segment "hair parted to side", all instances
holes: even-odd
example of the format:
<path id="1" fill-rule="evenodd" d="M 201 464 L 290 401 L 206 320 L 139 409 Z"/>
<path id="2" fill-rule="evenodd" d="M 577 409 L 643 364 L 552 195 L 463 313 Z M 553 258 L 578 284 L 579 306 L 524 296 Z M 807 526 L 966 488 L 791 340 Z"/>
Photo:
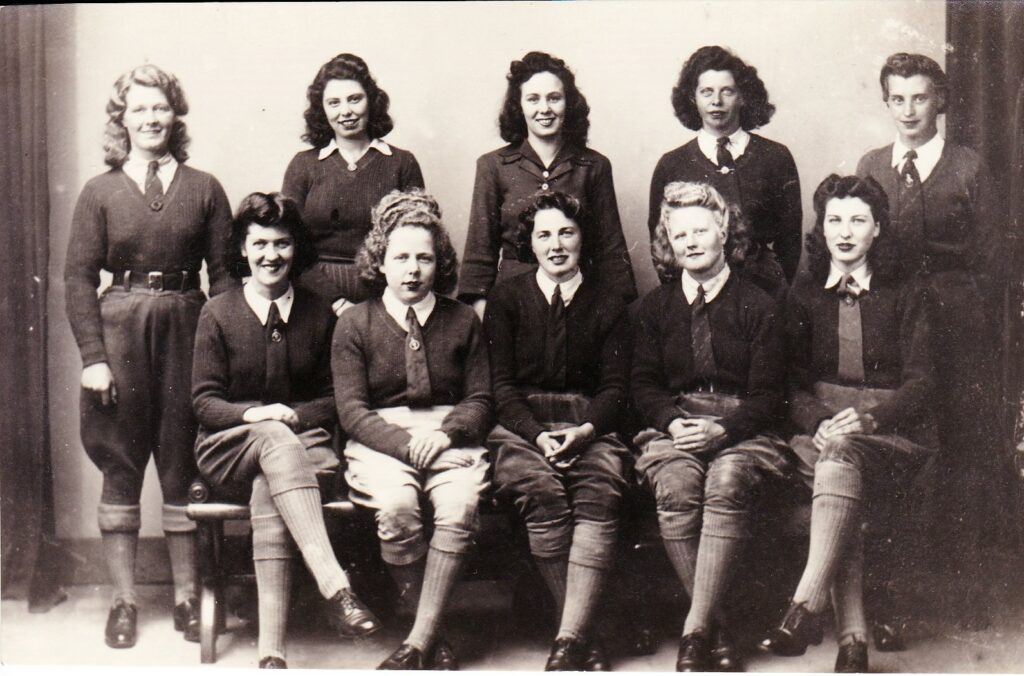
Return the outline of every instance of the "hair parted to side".
<path id="1" fill-rule="evenodd" d="M 251 271 L 242 251 L 249 228 L 253 224 L 268 227 L 273 227 L 289 232 L 292 238 L 295 251 L 289 275 L 289 279 L 294 279 L 317 261 L 317 254 L 313 238 L 308 228 L 302 220 L 296 203 L 290 198 L 278 192 L 267 193 L 255 192 L 243 198 L 232 221 L 228 247 L 224 255 L 224 262 L 229 274 L 239 279 L 249 276 Z"/>
<path id="2" fill-rule="evenodd" d="M 367 135 L 370 139 L 381 138 L 393 130 L 394 125 L 389 113 L 390 99 L 386 92 L 378 86 L 363 59 L 350 53 L 343 53 L 336 56 L 321 67 L 307 90 L 307 100 L 308 106 L 304 113 L 306 130 L 301 139 L 316 148 L 324 148 L 335 136 L 324 111 L 323 96 L 327 83 L 332 80 L 353 80 L 359 83 L 366 92 L 368 103 Z"/>
<path id="3" fill-rule="evenodd" d="M 651 243 L 652 259 L 660 280 L 664 282 L 677 278 L 683 273 L 669 241 L 667 224 L 673 210 L 686 207 L 703 207 L 712 212 L 719 227 L 725 230 L 727 234 L 724 250 L 728 263 L 741 267 L 748 251 L 750 241 L 749 230 L 738 208 L 728 203 L 714 187 L 705 183 L 676 181 L 665 185 L 659 220 L 653 234 Z"/>
<path id="4" fill-rule="evenodd" d="M 517 145 L 523 142 L 528 136 L 527 126 L 521 104 L 521 95 L 522 85 L 537 73 L 549 72 L 559 78 L 564 88 L 566 107 L 561 133 L 567 145 L 579 148 L 585 147 L 588 139 L 590 109 L 585 97 L 576 85 L 574 75 L 564 61 L 544 52 L 533 51 L 528 53 L 520 60 L 512 61 L 507 77 L 508 83 L 503 105 L 498 121 L 501 138 L 510 144 Z"/>
<path id="5" fill-rule="evenodd" d="M 588 249 L 588 240 L 582 220 L 583 216 L 581 204 L 579 200 L 570 194 L 559 191 L 550 192 L 546 191 L 538 191 L 532 198 L 530 202 L 519 214 L 516 235 L 516 245 L 518 260 L 524 263 L 537 263 L 532 247 L 532 237 L 536 216 L 539 211 L 550 209 L 559 211 L 568 219 L 574 222 L 580 230 L 583 249 L 581 253 L 580 263 L 582 268 L 589 263 Z"/>
<path id="6" fill-rule="evenodd" d="M 945 113 L 948 100 L 948 79 L 941 67 L 936 61 L 924 55 L 905 53 L 900 52 L 888 57 L 880 72 L 880 81 L 883 97 L 883 101 L 887 102 L 889 94 L 888 81 L 889 76 L 896 76 L 907 78 L 917 75 L 921 75 L 930 79 L 939 100 L 938 113 Z"/>
<path id="7" fill-rule="evenodd" d="M 376 292 L 382 292 L 386 285 L 386 279 L 380 269 L 384 262 L 390 235 L 396 229 L 402 227 L 420 227 L 431 233 L 436 259 L 436 270 L 433 287 L 435 293 L 448 294 L 455 290 L 457 282 L 458 258 L 441 219 L 441 209 L 434 198 L 417 187 L 406 191 L 395 190 L 384 196 L 371 213 L 372 227 L 356 257 L 356 264 L 361 278 Z"/>
<path id="8" fill-rule="evenodd" d="M 768 101 L 769 97 L 765 85 L 758 75 L 757 70 L 725 48 L 718 46 L 704 46 L 693 53 L 683 65 L 676 85 L 673 89 L 671 98 L 676 117 L 687 128 L 695 131 L 701 129 L 702 122 L 695 98 L 698 80 L 701 74 L 710 70 L 731 72 L 742 98 L 742 105 L 740 111 L 740 127 L 748 131 L 767 125 L 775 111 L 775 106 Z"/>
<path id="9" fill-rule="evenodd" d="M 879 230 L 879 236 L 875 238 L 866 256 L 873 278 L 892 283 L 901 279 L 901 269 L 898 244 L 892 236 L 889 227 L 890 223 L 888 198 L 884 190 L 876 180 L 870 177 L 846 176 L 831 174 L 824 179 L 815 190 L 813 200 L 816 217 L 814 228 L 806 237 L 805 248 L 807 253 L 808 269 L 813 278 L 824 285 L 830 270 L 831 255 L 828 249 L 824 234 L 824 223 L 828 202 L 833 199 L 858 198 L 868 205 Z"/>
<path id="10" fill-rule="evenodd" d="M 169 136 L 168 150 L 177 162 L 184 163 L 188 158 L 187 147 L 190 141 L 185 124 L 180 118 L 186 115 L 189 109 L 183 90 L 177 78 L 173 75 L 152 64 L 146 64 L 134 68 L 121 75 L 114 84 L 106 106 L 108 120 L 105 127 L 103 145 L 105 154 L 104 162 L 114 168 L 122 166 L 127 159 L 131 150 L 130 140 L 123 124 L 127 92 L 134 85 L 159 88 L 166 97 L 175 117 Z"/>

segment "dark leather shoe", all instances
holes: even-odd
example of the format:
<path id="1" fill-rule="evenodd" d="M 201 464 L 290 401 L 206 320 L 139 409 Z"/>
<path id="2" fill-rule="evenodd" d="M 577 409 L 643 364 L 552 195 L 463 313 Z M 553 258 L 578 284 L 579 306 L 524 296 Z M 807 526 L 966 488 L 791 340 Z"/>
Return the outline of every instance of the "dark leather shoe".
<path id="1" fill-rule="evenodd" d="M 743 663 L 735 646 L 735 642 L 728 630 L 719 626 L 714 632 L 711 653 L 711 670 L 718 672 L 740 672 L 744 671 Z"/>
<path id="2" fill-rule="evenodd" d="M 768 635 L 759 644 L 759 649 L 783 656 L 798 656 L 804 654 L 809 644 L 819 645 L 822 640 L 822 631 L 817 619 L 801 602 L 800 604 L 791 604 L 784 617 L 780 626 L 770 631 Z"/>
<path id="3" fill-rule="evenodd" d="M 561 637 L 555 639 L 545 666 L 545 671 L 583 671 L 583 664 L 586 654 L 585 645 L 577 639 L 569 637 Z"/>
<path id="4" fill-rule="evenodd" d="M 175 607 L 173 613 L 174 629 L 184 633 L 184 640 L 197 643 L 201 640 L 200 638 L 199 604 L 197 599 L 193 597 Z"/>
<path id="5" fill-rule="evenodd" d="M 259 660 L 258 667 L 260 669 L 287 669 L 287 663 L 282 658 L 274 656 L 268 656 Z"/>
<path id="6" fill-rule="evenodd" d="M 450 644 L 444 638 L 439 638 L 433 650 L 430 662 L 430 669 L 437 671 L 454 671 L 459 670 L 459 663 Z"/>
<path id="7" fill-rule="evenodd" d="M 858 641 L 840 645 L 835 664 L 834 673 L 866 673 L 868 669 L 868 651 L 866 643 Z"/>
<path id="8" fill-rule="evenodd" d="M 710 643 L 706 634 L 700 630 L 681 637 L 676 665 L 676 672 L 706 672 L 710 670 L 711 661 L 710 654 Z"/>
<path id="9" fill-rule="evenodd" d="M 428 670 L 428 664 L 425 655 L 417 648 L 408 644 L 403 643 L 387 658 L 376 668 L 379 670 Z"/>
<path id="10" fill-rule="evenodd" d="M 137 609 L 135 605 L 119 598 L 110 609 L 105 630 L 105 642 L 109 647 L 117 649 L 131 648 L 135 645 L 137 637 Z"/>
<path id="11" fill-rule="evenodd" d="M 611 664 L 603 645 L 599 639 L 593 638 L 587 643 L 583 661 L 583 670 L 589 672 L 602 672 L 611 671 Z"/>
<path id="12" fill-rule="evenodd" d="M 897 621 L 888 621 L 886 622 L 876 622 L 872 628 L 872 634 L 875 648 L 881 652 L 896 652 L 905 650 L 905 644 L 903 634 L 904 627 L 902 623 Z"/>
<path id="13" fill-rule="evenodd" d="M 350 589 L 346 588 L 338 592 L 333 598 L 328 601 L 328 621 L 331 627 L 341 636 L 347 638 L 359 638 L 368 636 L 378 631 L 381 627 L 379 620 L 375 616 Z"/>

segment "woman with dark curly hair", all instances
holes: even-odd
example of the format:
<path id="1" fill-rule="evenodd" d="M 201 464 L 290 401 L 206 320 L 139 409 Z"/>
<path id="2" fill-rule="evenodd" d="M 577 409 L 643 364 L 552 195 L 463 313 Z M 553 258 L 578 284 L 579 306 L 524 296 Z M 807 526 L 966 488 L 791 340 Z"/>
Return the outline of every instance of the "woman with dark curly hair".
<path id="1" fill-rule="evenodd" d="M 637 316 L 631 382 L 633 402 L 646 427 L 633 441 L 641 451 L 635 468 L 655 498 L 661 535 L 669 558 L 691 600 L 679 647 L 677 671 L 737 671 L 741 666 L 720 607 L 746 541 L 750 536 L 750 518 L 765 488 L 783 488 L 793 464 L 792 453 L 773 430 L 784 399 L 782 333 L 775 302 L 763 290 L 731 269 L 742 253 L 743 244 L 736 236 L 741 223 L 720 193 L 708 184 L 673 182 L 665 187 L 652 250 L 663 277 L 673 277 L 643 298 Z"/>
<path id="2" fill-rule="evenodd" d="M 479 320 L 471 308 L 439 294 L 451 293 L 457 281 L 457 258 L 441 220 L 440 208 L 432 197 L 418 190 L 388 194 L 373 211 L 373 227 L 356 259 L 359 271 L 368 284 L 382 294 L 347 311 L 339 320 L 334 334 L 331 363 L 339 421 L 349 438 L 345 451 L 351 500 L 375 511 L 382 556 L 398 587 L 403 607 L 416 607 L 415 622 L 407 639 L 378 668 L 448 670 L 458 668 L 454 653 L 440 633 L 443 611 L 475 535 L 479 498 L 486 488 L 488 464 L 482 443 L 492 425 L 492 400 L 487 352 Z M 427 542 L 419 506 L 424 495 L 433 504 L 433 535 Z"/>
<path id="3" fill-rule="evenodd" d="M 478 158 L 459 295 L 459 299 L 472 304 L 482 318 L 486 300 L 494 282 L 535 267 L 519 260 L 516 239 L 520 214 L 538 192 L 563 191 L 577 198 L 582 206 L 582 217 L 591 230 L 585 238 L 592 243 L 592 255 L 581 263 L 599 282 L 628 301 L 636 299 L 636 287 L 619 216 L 609 160 L 587 146 L 589 106 L 564 61 L 542 52 L 531 52 L 511 63 L 504 103 L 499 118 L 500 137 L 510 144 Z"/>
<path id="4" fill-rule="evenodd" d="M 768 123 L 775 111 L 756 69 L 720 46 L 705 46 L 693 53 L 685 63 L 672 93 L 672 103 L 677 117 L 685 128 L 697 131 L 696 138 L 663 156 L 658 162 L 651 180 L 649 222 L 652 234 L 658 222 L 665 184 L 676 181 L 696 181 L 711 184 L 731 203 L 737 206 L 748 224 L 753 244 L 743 268 L 745 274 L 776 298 L 781 298 L 796 273 L 801 253 L 802 214 L 799 179 L 792 155 L 785 146 L 750 132 Z"/>
<path id="5" fill-rule="evenodd" d="M 308 107 L 305 112 L 306 132 L 302 139 L 314 147 L 296 154 L 286 171 L 282 191 L 297 202 L 305 222 L 313 234 L 320 260 L 297 282 L 326 298 L 338 315 L 353 304 L 370 297 L 370 291 L 363 284 L 354 263 L 355 256 L 371 226 L 370 211 L 388 192 L 425 186 L 421 170 L 413 154 L 384 142 L 381 138 L 392 131 L 394 125 L 389 113 L 389 96 L 377 84 L 364 61 L 357 56 L 343 52 L 322 66 L 307 91 Z"/>
<path id="6" fill-rule="evenodd" d="M 194 573 L 194 523 L 185 516 L 189 485 L 197 474 L 192 448 L 197 431 L 188 396 L 195 329 L 205 297 L 200 289 L 200 269 L 206 260 L 212 296 L 233 285 L 221 262 L 231 215 L 225 192 L 213 176 L 186 166 L 188 138 L 183 118 L 189 108 L 177 78 L 153 65 L 144 65 L 126 72 L 116 81 L 107 104 L 108 119 L 104 145 L 109 171 L 90 180 L 83 188 L 74 212 L 65 270 L 66 312 L 82 356 L 81 436 L 87 454 L 104 475 L 98 515 L 105 556 L 115 593 L 106 628 L 106 643 L 113 648 L 128 648 L 136 643 L 137 609 L 134 572 L 141 514 L 139 502 L 147 463 L 153 455 L 163 495 L 163 523 L 174 581 L 174 625 L 190 641 L 200 640 Z M 113 273 L 113 284 L 97 296 L 101 269 Z"/>
<path id="7" fill-rule="evenodd" d="M 928 343 L 927 291 L 917 285 L 900 286 L 886 193 L 874 179 L 830 174 L 814 193 L 816 224 L 807 241 L 809 272 L 800 274 L 786 298 L 786 326 L 789 370 L 789 417 L 799 433 L 789 441 L 799 458 L 798 472 L 814 492 L 807 565 L 783 621 L 761 642 L 761 648 L 783 655 L 802 655 L 809 643 L 822 640 L 817 618 L 829 605 L 829 592 L 836 615 L 836 633 L 840 647 L 834 671 L 864 673 L 868 670 L 867 630 L 863 601 L 863 544 L 859 534 L 864 512 L 902 492 L 933 451 L 936 437 L 931 418 L 932 369 Z"/>
<path id="8" fill-rule="evenodd" d="M 327 602 L 329 625 L 343 637 L 367 636 L 380 628 L 379 622 L 351 591 L 349 580 L 334 556 L 324 523 L 316 470 L 335 470 L 339 464 L 329 434 L 336 425 L 330 369 L 330 342 L 336 319 L 327 302 L 305 288 L 294 288 L 291 281 L 316 261 L 316 250 L 294 202 L 280 193 L 254 193 L 243 199 L 233 223 L 225 264 L 232 276 L 250 278 L 243 288 L 223 294 L 204 306 L 197 331 L 192 386 L 193 406 L 201 428 L 194 447 L 200 472 L 217 490 L 249 501 L 259 608 L 259 668 L 285 668 L 285 637 L 294 558 L 299 552 Z"/>

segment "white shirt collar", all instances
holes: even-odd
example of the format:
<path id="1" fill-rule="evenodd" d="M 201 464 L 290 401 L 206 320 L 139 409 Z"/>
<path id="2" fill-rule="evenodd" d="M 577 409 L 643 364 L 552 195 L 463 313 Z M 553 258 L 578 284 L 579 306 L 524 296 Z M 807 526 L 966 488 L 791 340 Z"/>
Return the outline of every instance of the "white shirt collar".
<path id="1" fill-rule="evenodd" d="M 697 134 L 697 139 L 698 145 L 702 153 L 713 163 L 717 165 L 718 142 L 717 137 L 713 136 L 702 127 Z M 728 136 L 729 141 L 727 147 L 735 160 L 744 154 L 750 140 L 750 134 L 741 128 L 735 132 Z"/>
<path id="2" fill-rule="evenodd" d="M 390 288 L 386 287 L 382 296 L 382 301 L 388 314 L 404 329 L 407 325 L 407 314 L 409 306 L 402 303 Z M 421 326 L 425 325 L 436 304 L 436 297 L 433 292 L 429 292 L 426 297 L 411 306 L 415 313 L 418 321 Z"/>
<path id="3" fill-rule="evenodd" d="M 393 154 L 391 147 L 387 143 L 380 139 L 375 138 L 370 141 L 367 152 L 371 149 L 375 149 L 385 155 L 390 156 Z M 318 154 L 318 159 L 323 161 L 333 153 L 338 151 L 340 155 L 340 149 L 336 143 L 336 139 L 332 138 L 327 145 L 320 150 Z"/>
<path id="4" fill-rule="evenodd" d="M 730 268 L 727 263 L 720 272 L 714 277 L 706 282 L 702 283 L 698 282 L 690 275 L 688 271 L 684 270 L 681 276 L 682 288 L 688 303 L 692 304 L 696 299 L 698 295 L 698 287 L 703 285 L 705 294 L 705 303 L 710 303 L 718 295 L 730 276 Z"/>
<path id="5" fill-rule="evenodd" d="M 934 137 L 921 146 L 915 149 L 917 154 L 915 165 L 922 182 L 927 179 L 939 161 L 945 142 L 941 135 L 936 133 Z M 910 150 L 897 135 L 892 151 L 891 166 L 902 172 L 906 153 Z"/>
<path id="6" fill-rule="evenodd" d="M 583 279 L 581 271 L 577 269 L 576 274 L 571 278 L 565 282 L 557 283 L 553 281 L 539 268 L 536 273 L 536 277 L 537 283 L 550 306 L 556 285 L 560 287 L 560 291 L 564 305 L 568 306 L 582 283 Z"/>
<path id="7" fill-rule="evenodd" d="M 866 262 L 849 273 L 853 281 L 860 291 L 869 291 L 872 273 Z M 846 273 L 836 267 L 834 263 L 830 263 L 830 269 L 828 277 L 824 286 L 825 289 L 831 289 L 839 284 Z"/>
<path id="8" fill-rule="evenodd" d="M 140 158 L 130 153 L 122 168 L 126 175 L 134 181 L 143 193 L 145 192 L 145 184 L 150 160 Z M 165 195 L 174 177 L 179 164 L 169 152 L 157 160 L 158 164 L 157 175 L 161 182 Z"/>
<path id="9" fill-rule="evenodd" d="M 258 293 L 251 283 L 246 283 L 243 288 L 243 292 L 246 302 L 258 317 L 262 325 L 267 325 L 271 304 L 276 303 L 282 320 L 287 324 L 294 299 L 294 290 L 291 284 L 283 295 L 273 301 Z"/>

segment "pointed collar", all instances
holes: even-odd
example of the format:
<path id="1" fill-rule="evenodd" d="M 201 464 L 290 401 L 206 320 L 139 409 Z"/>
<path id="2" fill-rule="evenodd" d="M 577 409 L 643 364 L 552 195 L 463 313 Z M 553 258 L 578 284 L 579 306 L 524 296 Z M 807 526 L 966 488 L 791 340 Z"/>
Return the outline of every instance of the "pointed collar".
<path id="1" fill-rule="evenodd" d="M 379 138 L 375 138 L 370 141 L 367 151 L 368 153 L 371 148 L 387 156 L 391 156 L 393 152 L 390 146 L 385 142 Z M 336 139 L 332 138 L 327 145 L 320 149 L 318 155 L 318 159 L 323 161 L 333 153 L 338 152 L 340 156 L 340 150 L 337 144 Z"/>

